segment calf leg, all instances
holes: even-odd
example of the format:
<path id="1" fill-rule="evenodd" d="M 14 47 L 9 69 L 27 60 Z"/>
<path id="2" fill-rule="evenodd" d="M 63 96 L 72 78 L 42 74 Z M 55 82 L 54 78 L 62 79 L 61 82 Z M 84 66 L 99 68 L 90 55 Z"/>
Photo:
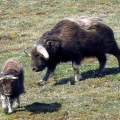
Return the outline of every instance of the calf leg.
<path id="1" fill-rule="evenodd" d="M 106 64 L 106 59 L 107 61 L 105 54 L 100 54 L 102 55 L 97 56 L 98 62 L 99 60 L 99 65 L 100 65 L 98 70 L 97 73 L 95 73 L 94 77 L 102 77 L 102 74 Z"/>
<path id="2" fill-rule="evenodd" d="M 74 80 L 75 82 L 80 80 L 82 77 L 79 73 L 79 67 L 80 65 L 74 62 L 72 62 L 72 66 L 74 70 Z"/>
<path id="3" fill-rule="evenodd" d="M 18 96 L 15 100 L 14 104 L 14 108 L 16 108 L 20 107 L 20 100 Z"/>
<path id="4" fill-rule="evenodd" d="M 2 105 L 3 112 L 6 113 L 8 112 L 7 101 L 6 96 L 2 95 L 1 95 Z"/>
<path id="5" fill-rule="evenodd" d="M 8 97 L 7 97 L 8 109 L 8 113 L 12 113 L 13 111 L 13 99 L 11 99 Z"/>

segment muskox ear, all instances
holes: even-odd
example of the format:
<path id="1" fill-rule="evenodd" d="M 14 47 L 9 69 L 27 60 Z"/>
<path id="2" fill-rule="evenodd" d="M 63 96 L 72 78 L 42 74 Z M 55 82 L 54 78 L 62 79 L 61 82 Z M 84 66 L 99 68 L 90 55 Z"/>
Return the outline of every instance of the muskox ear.
<path id="1" fill-rule="evenodd" d="M 54 52 L 57 51 L 60 46 L 60 41 L 58 40 L 48 40 L 46 44 L 46 48 L 49 49 L 49 50 Z"/>

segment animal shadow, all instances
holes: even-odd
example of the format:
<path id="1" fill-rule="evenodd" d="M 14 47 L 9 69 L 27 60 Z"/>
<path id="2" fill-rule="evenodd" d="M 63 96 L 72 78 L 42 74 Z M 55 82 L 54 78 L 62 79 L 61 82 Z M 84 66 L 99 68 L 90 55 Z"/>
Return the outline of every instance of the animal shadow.
<path id="1" fill-rule="evenodd" d="M 57 103 L 57 102 L 49 104 L 41 103 L 36 102 L 30 105 L 26 105 L 25 108 L 27 111 L 32 112 L 32 114 L 46 113 L 49 112 L 51 112 L 49 113 L 57 111 L 61 108 L 61 104 Z"/>
<path id="2" fill-rule="evenodd" d="M 101 77 L 101 78 L 106 76 L 107 75 L 113 75 L 114 73 L 114 75 L 119 73 L 119 67 L 115 68 L 105 68 L 102 76 Z M 97 68 L 96 70 L 92 70 L 85 72 L 81 74 L 82 76 L 82 80 L 85 80 L 89 78 L 95 78 L 94 75 L 97 71 Z"/>
<path id="3" fill-rule="evenodd" d="M 54 85 L 56 86 L 57 85 L 61 85 L 69 83 L 72 85 L 74 85 L 73 78 L 65 78 L 61 80 L 56 82 Z"/>
<path id="4" fill-rule="evenodd" d="M 118 74 L 119 72 L 119 67 L 115 68 L 105 68 L 105 69 L 102 76 L 101 75 L 101 79 L 103 76 L 104 78 L 106 74 L 107 75 Z M 90 78 L 94 78 L 94 74 L 98 71 L 96 70 L 98 69 L 94 70 L 87 71 L 81 74 L 82 75 L 82 79 L 80 81 L 86 80 L 86 79 Z M 69 81 L 71 84 L 72 85 L 76 84 L 73 82 L 73 78 L 66 78 L 64 79 L 63 79 L 59 81 L 56 82 L 55 85 L 60 85 L 67 84 Z"/>

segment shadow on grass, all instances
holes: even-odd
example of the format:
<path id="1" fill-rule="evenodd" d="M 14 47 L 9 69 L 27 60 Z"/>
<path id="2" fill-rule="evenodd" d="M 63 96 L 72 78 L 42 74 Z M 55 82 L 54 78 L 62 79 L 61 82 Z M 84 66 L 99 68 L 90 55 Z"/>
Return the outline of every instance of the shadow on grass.
<path id="1" fill-rule="evenodd" d="M 105 68 L 103 74 L 102 78 L 103 77 L 105 77 L 107 75 L 114 75 L 119 73 L 120 71 L 119 72 L 119 67 L 115 68 Z M 94 75 L 97 71 L 98 70 L 91 70 L 86 72 L 85 72 L 81 74 L 82 76 L 82 80 L 85 80 L 89 78 L 95 78 L 93 77 Z"/>
<path id="2" fill-rule="evenodd" d="M 74 85 L 73 78 L 65 78 L 61 80 L 56 82 L 54 85 L 56 86 L 57 85 L 61 85 L 65 84 L 70 83 L 73 85 Z"/>
<path id="3" fill-rule="evenodd" d="M 104 73 L 103 71 L 103 76 L 101 77 L 104 77 L 106 75 L 118 74 L 120 71 L 119 72 L 119 67 L 115 68 L 105 68 Z M 82 77 L 81 81 L 85 80 L 89 78 L 94 78 L 93 75 L 98 71 L 96 70 L 89 70 L 91 71 L 87 71 L 81 74 L 82 76 Z M 67 84 L 69 82 L 73 85 L 74 85 L 73 80 L 73 78 L 66 78 L 61 80 L 56 82 L 55 85 L 60 85 Z"/>
<path id="4" fill-rule="evenodd" d="M 57 103 L 57 102 L 49 104 L 41 103 L 36 102 L 30 105 L 26 105 L 25 108 L 27 111 L 32 112 L 32 114 L 46 113 L 48 112 L 52 113 L 50 112 L 55 112 L 59 110 L 61 108 L 61 104 Z"/>

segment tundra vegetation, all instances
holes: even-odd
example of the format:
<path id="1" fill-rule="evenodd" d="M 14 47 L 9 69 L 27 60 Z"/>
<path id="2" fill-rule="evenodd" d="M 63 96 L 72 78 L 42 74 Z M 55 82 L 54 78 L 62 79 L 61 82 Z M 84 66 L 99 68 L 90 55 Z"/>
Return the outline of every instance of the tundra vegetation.
<path id="1" fill-rule="evenodd" d="M 42 119 L 47 120 L 89 120 L 95 120 L 93 119 L 102 120 L 104 119 L 109 120 L 120 120 L 120 74 L 118 70 L 118 62 L 116 58 L 111 55 L 107 55 L 107 62 L 106 67 L 104 71 L 104 77 L 98 78 L 92 78 L 93 73 L 97 72 L 98 66 L 98 62 L 96 58 L 85 59 L 80 68 L 80 72 L 83 79 L 74 85 L 70 85 L 69 82 L 73 77 L 73 69 L 70 62 L 66 63 L 62 63 L 58 65 L 55 71 L 51 76 L 48 82 L 45 86 L 37 86 L 36 81 L 45 74 L 45 71 L 38 73 L 32 71 L 30 65 L 31 60 L 23 51 L 29 51 L 31 47 L 40 36 L 45 32 L 49 30 L 59 21 L 65 18 L 77 18 L 84 15 L 89 16 L 98 16 L 103 18 L 104 22 L 113 29 L 117 43 L 120 45 L 120 19 L 119 15 L 120 11 L 120 1 L 116 0 L 74 0 L 76 1 L 68 0 L 40 0 L 42 1 L 34 0 L 0 0 L 0 69 L 8 58 L 15 57 L 19 60 L 24 68 L 25 76 L 25 86 L 26 94 L 22 94 L 20 98 L 21 103 L 21 107 L 16 109 L 13 114 L 8 115 L 2 114 L 2 108 L 0 108 L 0 120 L 22 120 L 20 119 L 29 120 L 38 120 Z M 0 104 L 1 107 L 1 101 Z"/>

